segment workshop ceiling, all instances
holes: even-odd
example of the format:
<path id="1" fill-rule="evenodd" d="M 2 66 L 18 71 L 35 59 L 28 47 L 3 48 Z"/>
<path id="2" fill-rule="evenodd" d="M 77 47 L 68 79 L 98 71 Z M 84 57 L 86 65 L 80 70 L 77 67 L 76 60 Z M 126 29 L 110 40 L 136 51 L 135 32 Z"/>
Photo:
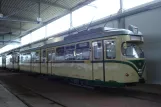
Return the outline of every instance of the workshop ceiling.
<path id="1" fill-rule="evenodd" d="M 19 36 L 24 32 L 28 31 L 37 27 L 40 27 L 40 25 L 42 26 L 43 24 L 51 22 L 53 20 L 55 20 L 60 17 L 85 5 L 95 0 L 0 0 L 0 36 L 3 36 L 3 39 L 5 35 L 9 35 L 13 37 L 15 37 Z M 42 19 L 42 23 L 40 24 L 37 23 L 40 22 L 36 19 L 39 17 Z"/>

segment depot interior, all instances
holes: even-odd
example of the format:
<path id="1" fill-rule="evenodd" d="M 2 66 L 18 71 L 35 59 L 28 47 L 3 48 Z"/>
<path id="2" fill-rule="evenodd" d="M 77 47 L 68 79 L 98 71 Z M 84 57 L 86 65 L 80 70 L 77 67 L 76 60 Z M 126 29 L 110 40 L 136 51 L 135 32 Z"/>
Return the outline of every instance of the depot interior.
<path id="1" fill-rule="evenodd" d="M 1 0 L 0 3 L 0 53 L 2 54 L 11 50 L 24 46 L 31 48 L 38 46 L 43 46 L 46 42 L 48 40 L 52 39 L 56 36 L 61 35 L 67 35 L 71 32 L 81 31 L 87 28 L 107 27 L 110 28 L 119 28 L 128 29 L 129 25 L 133 25 L 137 27 L 144 37 L 144 41 L 143 50 L 145 54 L 146 62 L 146 83 L 151 84 L 161 84 L 161 48 L 160 50 L 161 44 L 161 20 L 160 22 L 161 16 L 160 12 L 161 10 L 161 0 L 132 0 L 134 1 L 128 0 L 39 0 L 11 0 L 13 1 L 7 0 Z"/>

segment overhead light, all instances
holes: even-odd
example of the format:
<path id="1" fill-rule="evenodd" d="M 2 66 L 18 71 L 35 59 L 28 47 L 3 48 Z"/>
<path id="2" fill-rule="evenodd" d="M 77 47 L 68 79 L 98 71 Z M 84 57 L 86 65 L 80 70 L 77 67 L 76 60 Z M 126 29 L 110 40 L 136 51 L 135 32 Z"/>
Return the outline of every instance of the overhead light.
<path id="1" fill-rule="evenodd" d="M 1 12 L 0 14 L 0 18 L 3 18 L 3 14 Z"/>
<path id="2" fill-rule="evenodd" d="M 42 18 L 38 17 L 37 16 L 37 20 L 38 24 L 42 22 Z"/>

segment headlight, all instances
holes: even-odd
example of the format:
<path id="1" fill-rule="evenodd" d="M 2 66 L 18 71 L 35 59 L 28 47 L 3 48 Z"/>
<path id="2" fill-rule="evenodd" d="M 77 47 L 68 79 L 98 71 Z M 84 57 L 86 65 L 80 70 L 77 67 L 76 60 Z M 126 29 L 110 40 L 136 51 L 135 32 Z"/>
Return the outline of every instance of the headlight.
<path id="1" fill-rule="evenodd" d="M 141 75 L 142 73 L 142 69 L 139 69 L 139 70 L 138 74 Z"/>

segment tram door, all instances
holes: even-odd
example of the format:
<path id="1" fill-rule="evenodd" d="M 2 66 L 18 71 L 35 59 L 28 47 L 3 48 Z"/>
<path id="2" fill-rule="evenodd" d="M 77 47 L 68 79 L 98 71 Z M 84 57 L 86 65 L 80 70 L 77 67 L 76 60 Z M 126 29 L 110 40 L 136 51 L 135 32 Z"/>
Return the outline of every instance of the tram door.
<path id="1" fill-rule="evenodd" d="M 47 74 L 47 54 L 46 49 L 42 49 L 44 50 L 41 50 L 41 73 L 43 74 Z"/>
<path id="2" fill-rule="evenodd" d="M 104 81 L 104 77 L 103 64 L 103 44 L 101 39 L 100 41 L 96 41 L 92 42 L 92 52 L 93 50 L 92 54 L 93 53 L 92 57 L 93 61 L 92 59 L 93 65 L 93 80 L 98 81 Z"/>
<path id="3" fill-rule="evenodd" d="M 113 76 L 113 75 L 117 75 L 117 71 L 116 73 L 118 66 L 118 64 L 116 63 L 112 63 L 115 61 L 116 55 L 116 40 L 114 39 L 107 39 L 109 40 L 104 40 L 104 70 L 105 78 L 104 76 L 106 82 L 107 81 L 115 80 L 118 78 Z"/>
<path id="4" fill-rule="evenodd" d="M 48 49 L 47 56 L 48 54 L 47 59 L 47 72 L 48 74 L 52 74 L 52 49 Z"/>

